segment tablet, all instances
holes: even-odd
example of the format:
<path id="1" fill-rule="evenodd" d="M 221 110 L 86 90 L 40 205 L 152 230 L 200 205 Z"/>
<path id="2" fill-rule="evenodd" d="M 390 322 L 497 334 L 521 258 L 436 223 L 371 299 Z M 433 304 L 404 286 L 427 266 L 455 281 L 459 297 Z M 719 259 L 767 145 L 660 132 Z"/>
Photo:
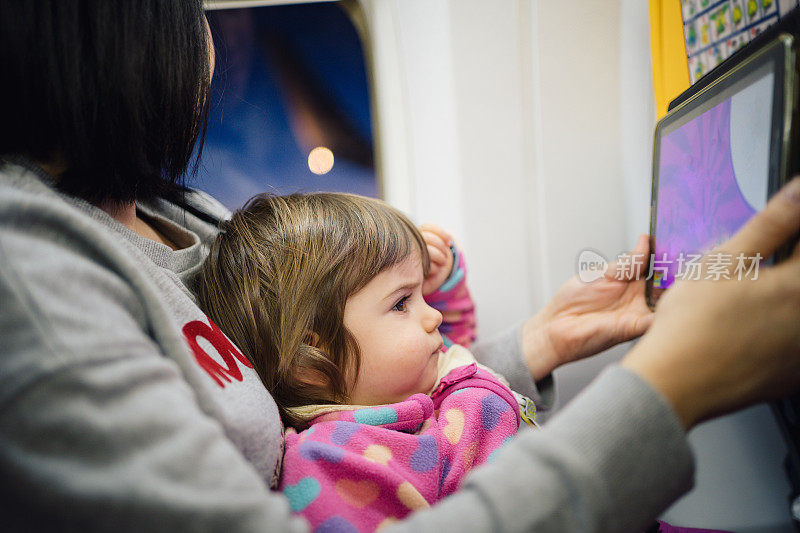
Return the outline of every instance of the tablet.
<path id="1" fill-rule="evenodd" d="M 792 122 L 796 108 L 797 78 L 796 56 L 793 36 L 782 34 L 661 119 L 655 130 L 650 229 L 652 252 L 646 290 L 648 305 L 654 307 L 660 295 L 678 279 L 695 276 L 700 256 L 731 236 L 753 215 L 764 207 L 768 199 L 786 181 L 788 173 L 796 170 Z"/>

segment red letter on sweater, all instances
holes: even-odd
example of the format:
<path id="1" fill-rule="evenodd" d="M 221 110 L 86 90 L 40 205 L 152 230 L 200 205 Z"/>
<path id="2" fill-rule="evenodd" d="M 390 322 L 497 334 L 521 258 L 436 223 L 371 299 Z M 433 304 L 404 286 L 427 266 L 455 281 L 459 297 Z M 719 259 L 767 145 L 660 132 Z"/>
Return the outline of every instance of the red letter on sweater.
<path id="1" fill-rule="evenodd" d="M 227 338 L 215 323 L 209 319 L 210 326 L 200 321 L 193 321 L 186 324 L 183 328 L 183 332 L 199 364 L 221 387 L 225 387 L 223 380 L 230 382 L 232 378 L 242 382 L 242 374 L 237 365 L 236 360 L 248 368 L 252 368 L 252 364 L 247 359 Z M 197 342 L 198 337 L 204 338 L 212 345 L 222 358 L 226 366 L 222 366 L 209 355 Z"/>

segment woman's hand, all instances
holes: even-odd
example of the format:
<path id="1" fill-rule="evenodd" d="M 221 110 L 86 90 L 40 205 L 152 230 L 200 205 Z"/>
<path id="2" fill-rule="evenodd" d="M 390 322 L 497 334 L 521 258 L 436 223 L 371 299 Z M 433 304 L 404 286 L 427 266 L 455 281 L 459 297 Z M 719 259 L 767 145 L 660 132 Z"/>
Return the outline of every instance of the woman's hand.
<path id="1" fill-rule="evenodd" d="M 653 327 L 627 355 L 622 364 L 637 373 L 663 394 L 672 405 L 687 429 L 699 422 L 763 400 L 776 398 L 794 392 L 800 384 L 800 248 L 795 248 L 792 257 L 772 268 L 761 268 L 756 279 L 737 280 L 735 275 L 729 280 L 679 281 L 665 293 L 659 302 Z M 732 238 L 712 253 L 769 257 L 785 242 L 797 234 L 800 227 L 800 179 L 795 179 L 770 201 L 764 210 L 755 216 Z"/>
<path id="2" fill-rule="evenodd" d="M 453 267 L 453 255 L 450 248 L 453 243 L 452 236 L 439 226 L 434 224 L 423 224 L 419 228 L 427 246 L 427 250 L 430 258 L 430 269 L 423 283 L 422 289 L 423 295 L 428 295 L 436 291 L 449 277 Z"/>
<path id="3" fill-rule="evenodd" d="M 585 283 L 574 277 L 566 282 L 543 309 L 524 324 L 522 330 L 522 342 L 523 354 L 535 380 L 540 380 L 560 365 L 593 355 L 619 343 L 641 336 L 652 323 L 653 314 L 647 306 L 644 295 L 645 281 L 642 273 L 647 261 L 632 262 L 635 267 L 624 271 L 624 277 L 620 276 L 615 264 L 611 264 L 603 277 L 591 283 Z M 641 235 L 630 256 L 645 258 L 649 251 L 649 241 L 647 235 Z"/>

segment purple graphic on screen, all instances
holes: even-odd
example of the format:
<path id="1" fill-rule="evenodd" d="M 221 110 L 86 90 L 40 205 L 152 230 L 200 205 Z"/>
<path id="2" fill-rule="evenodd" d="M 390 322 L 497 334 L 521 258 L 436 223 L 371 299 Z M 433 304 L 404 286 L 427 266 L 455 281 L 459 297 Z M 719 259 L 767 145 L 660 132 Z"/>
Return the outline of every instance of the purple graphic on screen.
<path id="1" fill-rule="evenodd" d="M 656 265 L 668 267 L 663 279 L 653 282 L 656 287 L 667 288 L 673 283 L 679 268 L 679 255 L 704 253 L 736 232 L 756 211 L 745 199 L 737 181 L 732 161 L 730 132 L 731 100 L 728 99 L 662 138 L 659 175 L 659 193 L 657 210 L 655 255 Z"/>

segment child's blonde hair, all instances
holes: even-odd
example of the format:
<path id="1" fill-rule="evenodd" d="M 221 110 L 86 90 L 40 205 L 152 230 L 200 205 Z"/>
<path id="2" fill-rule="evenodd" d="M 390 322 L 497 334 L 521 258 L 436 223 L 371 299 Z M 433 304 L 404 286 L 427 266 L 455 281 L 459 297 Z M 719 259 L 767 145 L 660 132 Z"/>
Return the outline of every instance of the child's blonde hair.
<path id="1" fill-rule="evenodd" d="M 201 272 L 198 293 L 204 310 L 246 355 L 273 396 L 286 422 L 292 426 L 300 423 L 285 408 L 322 403 L 347 403 L 348 397 L 347 382 L 358 374 L 360 355 L 356 341 L 344 326 L 344 312 L 347 298 L 358 291 L 382 271 L 406 259 L 415 250 L 419 252 L 425 274 L 430 266 L 427 248 L 421 234 L 406 216 L 382 201 L 356 195 L 339 193 L 317 193 L 283 196 L 257 195 L 222 225 Z"/>

